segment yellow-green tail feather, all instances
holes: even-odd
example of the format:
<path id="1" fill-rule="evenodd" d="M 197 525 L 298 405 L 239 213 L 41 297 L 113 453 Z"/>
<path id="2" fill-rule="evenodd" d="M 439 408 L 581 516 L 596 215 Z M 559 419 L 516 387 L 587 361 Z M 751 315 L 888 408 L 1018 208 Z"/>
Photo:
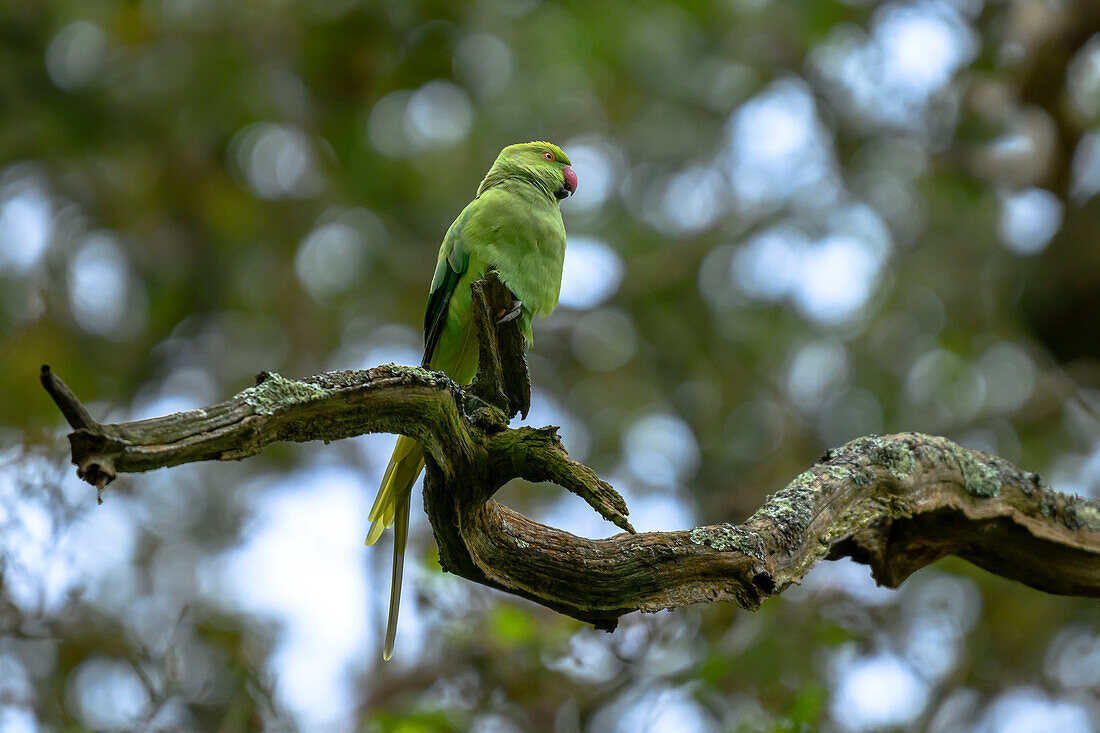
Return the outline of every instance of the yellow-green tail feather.
<path id="1" fill-rule="evenodd" d="M 424 466 L 424 457 L 422 448 L 415 440 L 406 436 L 399 436 L 383 478 L 379 492 L 369 515 L 372 525 L 366 540 L 367 545 L 373 545 L 387 527 L 395 526 L 393 565 L 389 614 L 383 656 L 387 661 L 392 656 L 399 610 L 404 554 L 407 544 L 411 497 L 411 491 Z"/>
<path id="2" fill-rule="evenodd" d="M 397 508 L 396 514 L 394 538 L 393 563 L 390 600 L 386 634 L 383 652 L 383 660 L 388 661 L 393 655 L 400 601 L 403 572 L 404 555 L 407 543 L 411 498 L 409 493 L 405 493 Z"/>
<path id="3" fill-rule="evenodd" d="M 401 497 L 409 494 L 424 466 L 424 460 L 422 448 L 415 440 L 406 436 L 399 436 L 387 467 L 376 499 L 368 517 L 373 522 L 365 543 L 372 546 L 380 537 L 384 530 L 394 524 L 397 510 Z"/>

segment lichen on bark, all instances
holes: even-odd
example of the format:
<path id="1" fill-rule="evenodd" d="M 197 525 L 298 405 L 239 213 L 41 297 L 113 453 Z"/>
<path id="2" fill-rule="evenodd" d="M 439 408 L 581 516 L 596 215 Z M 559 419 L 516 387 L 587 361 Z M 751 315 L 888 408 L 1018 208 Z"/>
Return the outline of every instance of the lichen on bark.
<path id="1" fill-rule="evenodd" d="M 856 477 L 857 483 L 869 484 L 873 479 L 866 474 L 867 466 L 881 467 L 896 481 L 904 481 L 910 478 L 917 464 L 917 460 L 909 446 L 895 441 L 872 435 L 854 439 L 837 449 L 828 452 L 824 458 L 831 463 L 843 462 L 849 464 L 853 469 L 860 468 L 864 470 L 862 476 Z"/>
<path id="2" fill-rule="evenodd" d="M 1093 531 L 1100 531 L 1100 505 L 1097 501 L 1074 496 L 1067 499 L 1065 509 L 1065 525 L 1072 530 L 1087 529 Z"/>
<path id="3" fill-rule="evenodd" d="M 242 391 L 239 395 L 259 415 L 273 415 L 297 405 L 305 404 L 329 396 L 330 391 L 320 386 L 302 381 L 286 379 L 276 372 L 269 372 L 262 375 L 259 383 Z"/>
<path id="4" fill-rule="evenodd" d="M 693 528 L 689 533 L 690 542 L 708 547 L 721 552 L 734 551 L 760 560 L 764 559 L 764 542 L 757 533 L 741 525 L 727 524 Z"/>
<path id="5" fill-rule="evenodd" d="M 999 495 L 1002 483 L 1002 478 L 998 469 L 971 452 L 965 450 L 952 442 L 953 454 L 959 465 L 963 480 L 963 486 L 968 493 L 980 497 L 995 497 Z"/>

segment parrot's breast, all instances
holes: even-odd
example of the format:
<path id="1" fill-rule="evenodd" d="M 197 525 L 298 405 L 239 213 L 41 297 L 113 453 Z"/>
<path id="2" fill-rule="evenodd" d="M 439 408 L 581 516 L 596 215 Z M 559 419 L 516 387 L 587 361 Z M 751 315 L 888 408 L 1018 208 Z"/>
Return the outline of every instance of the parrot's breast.
<path id="1" fill-rule="evenodd" d="M 485 215 L 472 225 L 479 230 L 470 240 L 471 247 L 487 265 L 496 269 L 502 281 L 532 313 L 544 317 L 555 309 L 559 297 L 566 242 L 564 225 L 557 205 L 532 186 L 520 185 L 490 189 L 480 199 L 485 205 Z"/>

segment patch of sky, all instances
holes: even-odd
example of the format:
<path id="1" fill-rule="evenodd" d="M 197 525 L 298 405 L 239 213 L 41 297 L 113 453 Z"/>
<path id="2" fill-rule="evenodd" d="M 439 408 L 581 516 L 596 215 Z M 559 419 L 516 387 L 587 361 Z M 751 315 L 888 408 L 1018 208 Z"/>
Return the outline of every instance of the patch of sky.
<path id="1" fill-rule="evenodd" d="M 863 605 L 874 606 L 895 603 L 899 597 L 896 591 L 879 586 L 872 577 L 869 568 L 848 558 L 842 558 L 835 561 L 820 562 L 805 577 L 799 586 L 788 588 L 783 597 L 793 600 L 804 600 L 813 599 L 825 594 L 842 594 L 851 598 Z"/>
<path id="2" fill-rule="evenodd" d="M 241 129 L 231 138 L 228 148 L 231 168 L 257 197 L 269 200 L 310 198 L 324 190 L 325 181 L 319 165 L 316 145 L 313 139 L 299 127 L 287 123 L 255 122 Z"/>
<path id="3" fill-rule="evenodd" d="M 380 153 L 390 158 L 402 158 L 432 150 L 452 147 L 468 137 L 472 129 L 474 118 L 473 104 L 463 88 L 451 82 L 438 79 L 427 83 L 415 90 L 398 90 L 387 95 L 377 102 L 369 113 L 366 124 L 367 141 Z"/>
<path id="4" fill-rule="evenodd" d="M 60 485 L 66 502 L 94 502 L 94 492 L 71 472 L 35 456 L 8 456 L 2 462 L 6 468 L 0 474 L 0 523 L 5 529 L 0 535 L 0 556 L 5 557 L 5 584 L 12 601 L 26 612 L 54 612 L 62 607 L 72 592 L 80 587 L 92 602 L 110 609 L 126 601 L 120 585 L 136 541 L 132 500 L 116 496 L 94 512 L 78 514 L 71 522 L 61 523 L 53 495 L 45 493 L 29 493 L 24 488 L 48 483 Z"/>
<path id="5" fill-rule="evenodd" d="M 570 639 L 564 652 L 560 656 L 546 658 L 544 662 L 548 670 L 560 672 L 579 683 L 587 685 L 607 683 L 620 674 L 623 668 L 622 661 L 613 653 L 611 637 L 591 629 L 577 631 Z"/>
<path id="6" fill-rule="evenodd" d="M 114 237 L 105 231 L 89 235 L 72 256 L 68 267 L 68 290 L 70 309 L 78 325 L 88 333 L 117 338 L 125 338 L 138 332 L 145 324 L 147 297 L 141 283 L 132 276 L 127 256 Z"/>
<path id="7" fill-rule="evenodd" d="M 325 213 L 300 243 L 294 261 L 295 270 L 302 285 L 311 296 L 320 301 L 332 296 L 344 293 L 360 282 L 373 250 L 384 236 L 384 226 L 376 215 L 365 208 L 331 210 Z"/>
<path id="8" fill-rule="evenodd" d="M 852 374 L 852 364 L 845 348 L 839 341 L 831 339 L 819 339 L 801 345 L 793 355 L 788 366 L 787 391 L 793 402 L 803 408 L 812 409 L 831 396 L 844 391 Z"/>
<path id="9" fill-rule="evenodd" d="M 45 255 L 53 234 L 54 224 L 50 198 L 37 182 L 22 177 L 5 185 L 0 190 L 0 275 L 7 273 L 25 275 L 37 267 Z"/>
<path id="10" fill-rule="evenodd" d="M 389 363 L 416 366 L 420 365 L 423 353 L 423 336 L 411 327 L 400 324 L 387 324 L 373 330 L 364 341 L 345 345 L 334 360 L 333 368 L 354 368 L 365 369 Z"/>
<path id="11" fill-rule="evenodd" d="M 874 293 L 891 248 L 889 231 L 878 215 L 864 204 L 850 204 L 829 217 L 826 235 L 815 239 L 792 222 L 782 222 L 752 235 L 734 252 L 730 264 L 732 281 L 751 299 L 766 301 L 789 299 L 808 318 L 827 325 L 840 325 L 852 319 L 858 314 Z"/>
<path id="12" fill-rule="evenodd" d="M 612 298 L 618 290 L 624 275 L 624 264 L 617 252 L 601 240 L 590 237 L 578 236 L 568 238 L 563 268 L 561 289 L 559 299 L 559 305 L 582 310 L 593 308 Z"/>
<path id="13" fill-rule="evenodd" d="M 868 31 L 850 24 L 839 24 L 811 55 L 811 64 L 816 73 L 833 85 L 843 109 L 871 123 L 924 131 L 928 123 L 926 112 L 930 101 L 947 87 L 955 73 L 971 61 L 979 50 L 976 35 L 961 11 L 949 3 L 934 0 L 929 2 L 890 2 L 878 7 L 872 15 Z"/>
<path id="14" fill-rule="evenodd" d="M 583 421 L 579 420 L 552 395 L 544 390 L 533 386 L 530 409 L 526 418 L 516 421 L 513 425 L 523 425 L 535 427 L 554 425 L 560 427 L 559 433 L 571 457 L 583 463 L 588 454 L 590 437 Z"/>
<path id="15" fill-rule="evenodd" d="M 985 713 L 973 730 L 977 733 L 1046 733 L 1051 730 L 1060 733 L 1090 733 L 1097 729 L 1098 720 L 1095 713 L 1081 701 L 1052 697 L 1038 687 L 1020 686 L 1001 692 L 987 707 Z"/>
<path id="16" fill-rule="evenodd" d="M 884 728 L 905 727 L 917 720 L 927 704 L 931 690 L 929 683 L 904 658 L 888 651 L 882 651 L 865 656 L 858 656 L 852 646 L 844 646 L 832 661 L 836 680 L 829 706 L 831 717 L 841 731 L 870 731 Z"/>
<path id="17" fill-rule="evenodd" d="M 5 705 L 0 711 L 0 729 L 8 733 L 37 733 L 41 728 L 34 713 L 29 707 L 29 702 L 27 707 L 20 707 L 14 704 Z"/>
<path id="18" fill-rule="evenodd" d="M 103 657 L 90 657 L 81 661 L 68 677 L 65 693 L 66 703 L 76 710 L 82 723 L 92 730 L 108 730 L 133 729 L 141 723 L 141 716 L 150 699 L 149 695 L 130 662 L 123 659 Z"/>
<path id="19" fill-rule="evenodd" d="M 1065 205 L 1055 194 L 1045 189 L 1033 188 L 1017 192 L 1002 194 L 1000 198 L 1000 214 L 997 224 L 997 231 L 1003 243 L 1010 251 L 1023 256 L 1034 255 L 1044 250 L 1061 227 L 1065 213 Z"/>
<path id="20" fill-rule="evenodd" d="M 658 196 L 645 207 L 649 220 L 663 232 L 670 235 L 691 235 L 707 229 L 725 213 L 729 196 L 728 185 L 719 169 L 711 166 L 696 165 L 664 178 L 656 189 Z"/>
<path id="21" fill-rule="evenodd" d="M 590 729 L 618 733 L 657 733 L 665 731 L 676 731 L 680 733 L 708 733 L 722 729 L 719 722 L 695 697 L 689 684 L 676 686 L 655 682 L 631 687 L 593 715 L 590 721 Z"/>
<path id="22" fill-rule="evenodd" d="M 1100 688 L 1100 633 L 1084 624 L 1073 624 L 1058 631 L 1047 650 L 1044 662 L 1044 669 L 1047 676 L 1063 688 L 1068 690 L 1081 689 Z"/>
<path id="23" fill-rule="evenodd" d="M 268 490 L 255 493 L 251 521 L 241 544 L 201 566 L 199 573 L 201 591 L 213 602 L 277 621 L 281 632 L 269 662 L 279 701 L 295 714 L 304 728 L 351 724 L 355 718 L 354 674 L 366 660 L 379 654 L 386 577 L 375 577 L 363 540 L 368 529 L 369 500 L 374 488 L 361 473 L 345 466 L 316 466 L 277 478 Z M 406 658 L 416 656 L 423 631 L 417 617 L 413 583 L 406 583 L 399 643 Z"/>
<path id="24" fill-rule="evenodd" d="M 982 594 L 973 581 L 962 576 L 926 570 L 903 586 L 899 593 L 901 597 L 898 605 L 903 614 L 902 653 L 928 682 L 938 682 L 954 670 L 968 634 L 979 620 L 982 604 Z"/>
<path id="25" fill-rule="evenodd" d="M 814 190 L 816 198 L 827 197 L 829 187 L 835 187 L 836 167 L 830 133 L 819 119 L 812 94 L 805 83 L 797 78 L 775 81 L 735 111 L 727 124 L 725 149 L 721 157 L 737 208 L 743 213 L 770 209 L 798 195 Z"/>
<path id="26" fill-rule="evenodd" d="M 168 374 L 163 380 L 146 383 L 139 391 L 130 410 L 127 420 L 142 420 L 195 409 L 214 404 L 219 399 L 217 382 L 209 372 L 199 367 L 181 366 Z"/>
<path id="27" fill-rule="evenodd" d="M 570 198 L 566 213 L 579 209 L 583 212 L 594 211 L 603 206 L 615 191 L 624 166 L 622 153 L 605 139 L 598 137 L 583 137 L 566 141 L 563 147 L 579 177 L 578 191 Z"/>
<path id="28" fill-rule="evenodd" d="M 675 487 L 692 478 L 698 468 L 700 457 L 698 442 L 689 425 L 682 419 L 670 413 L 654 412 L 643 416 L 634 421 L 626 428 L 623 440 L 623 449 L 625 466 L 637 480 L 654 487 Z"/>

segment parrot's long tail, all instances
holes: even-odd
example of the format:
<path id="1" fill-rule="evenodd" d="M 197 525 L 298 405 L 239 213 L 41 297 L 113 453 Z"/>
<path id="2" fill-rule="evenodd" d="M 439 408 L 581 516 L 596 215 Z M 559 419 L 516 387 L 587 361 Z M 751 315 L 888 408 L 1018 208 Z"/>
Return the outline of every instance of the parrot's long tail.
<path id="1" fill-rule="evenodd" d="M 403 572 L 403 561 L 407 542 L 410 511 L 411 490 L 424 467 L 424 457 L 423 450 L 418 442 L 406 436 L 400 436 L 386 470 L 377 497 L 368 518 L 373 522 L 365 543 L 371 545 L 377 541 L 386 527 L 394 526 L 394 551 L 389 614 L 383 654 L 385 661 L 392 657 L 396 632 Z"/>

